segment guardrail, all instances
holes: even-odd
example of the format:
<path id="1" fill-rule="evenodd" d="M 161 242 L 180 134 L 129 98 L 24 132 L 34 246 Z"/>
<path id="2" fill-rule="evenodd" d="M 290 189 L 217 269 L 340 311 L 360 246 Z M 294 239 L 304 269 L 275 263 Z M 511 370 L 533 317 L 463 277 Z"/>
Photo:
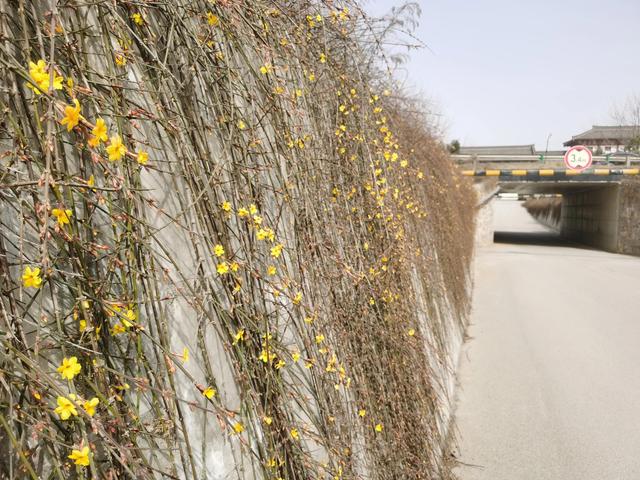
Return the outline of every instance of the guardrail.
<path id="1" fill-rule="evenodd" d="M 450 157 L 458 163 L 469 163 L 473 162 L 480 163 L 535 163 L 542 164 L 546 162 L 553 163 L 563 163 L 563 156 L 538 154 L 534 155 L 503 155 L 469 154 L 454 154 Z M 594 155 L 593 160 L 594 164 L 607 165 L 623 164 L 628 165 L 640 163 L 640 158 L 636 153 L 627 155 Z"/>
<path id="2" fill-rule="evenodd" d="M 562 179 L 586 176 L 593 177 L 604 177 L 608 176 L 612 177 L 640 175 L 640 168 L 623 168 L 619 169 L 603 168 L 591 168 L 580 171 L 567 169 L 493 169 L 471 170 L 462 170 L 461 174 L 465 176 L 482 177 L 522 177 L 538 179 L 542 178 L 551 180 L 556 179 Z"/>

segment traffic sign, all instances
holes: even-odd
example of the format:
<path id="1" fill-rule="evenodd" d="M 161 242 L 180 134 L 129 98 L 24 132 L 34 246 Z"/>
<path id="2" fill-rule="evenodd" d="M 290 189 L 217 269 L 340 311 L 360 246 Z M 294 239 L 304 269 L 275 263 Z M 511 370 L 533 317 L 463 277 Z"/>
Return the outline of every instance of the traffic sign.
<path id="1" fill-rule="evenodd" d="M 576 170 L 581 171 L 591 166 L 593 160 L 591 151 L 587 147 L 583 146 L 574 146 L 567 151 L 564 156 L 564 162 L 567 167 L 572 170 Z"/>

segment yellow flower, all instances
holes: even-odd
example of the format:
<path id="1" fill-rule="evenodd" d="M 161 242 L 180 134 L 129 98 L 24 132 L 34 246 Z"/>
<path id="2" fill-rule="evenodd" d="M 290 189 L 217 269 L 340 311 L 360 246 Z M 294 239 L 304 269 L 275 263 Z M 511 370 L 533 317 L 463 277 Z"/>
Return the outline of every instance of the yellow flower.
<path id="1" fill-rule="evenodd" d="M 320 56 L 320 62 L 322 63 L 326 63 L 326 55 L 325 53 L 321 53 Z"/>
<path id="2" fill-rule="evenodd" d="M 407 332 L 409 336 L 414 336 L 415 334 L 415 329 L 412 328 L 407 331 L 409 332 Z"/>
<path id="3" fill-rule="evenodd" d="M 270 253 L 272 257 L 277 258 L 281 255 L 283 247 L 283 245 L 281 244 L 277 244 L 270 249 Z"/>
<path id="4" fill-rule="evenodd" d="M 136 12 L 131 15 L 131 17 L 136 24 L 140 26 L 144 24 L 144 20 L 141 14 Z"/>
<path id="5" fill-rule="evenodd" d="M 240 341 L 246 339 L 244 338 L 245 332 L 245 330 L 243 329 L 239 329 L 234 336 L 234 340 L 232 344 L 235 345 Z"/>
<path id="6" fill-rule="evenodd" d="M 263 240 L 267 239 L 271 241 L 275 241 L 275 233 L 271 228 L 265 227 L 267 228 L 261 228 L 257 231 L 256 235 L 258 240 Z M 258 216 L 254 217 L 254 221 L 255 223 L 255 218 Z"/>
<path id="7" fill-rule="evenodd" d="M 246 125 L 244 121 L 240 120 L 239 120 L 236 125 L 238 129 L 242 130 L 246 129 Z"/>
<path id="8" fill-rule="evenodd" d="M 126 327 L 120 323 L 117 323 L 113 328 L 111 333 L 115 336 L 116 335 L 126 332 Z"/>
<path id="9" fill-rule="evenodd" d="M 70 223 L 70 218 L 72 215 L 72 210 L 68 209 L 60 209 L 54 208 L 56 209 L 52 209 L 52 214 L 56 219 L 60 227 Z"/>
<path id="10" fill-rule="evenodd" d="M 230 264 L 230 268 L 233 272 L 237 272 L 239 269 L 239 264 L 237 262 L 233 262 Z"/>
<path id="11" fill-rule="evenodd" d="M 317 334 L 315 338 L 316 344 L 320 344 L 321 343 L 325 340 L 325 336 L 323 334 L 319 334 L 318 336 Z"/>
<path id="12" fill-rule="evenodd" d="M 290 431 L 290 434 L 293 439 L 298 440 L 299 438 L 299 433 L 297 429 L 296 428 L 292 428 Z"/>
<path id="13" fill-rule="evenodd" d="M 232 209 L 231 204 L 230 202 L 226 201 L 224 201 L 221 205 L 221 209 L 226 212 L 231 212 Z"/>
<path id="14" fill-rule="evenodd" d="M 184 363 L 188 362 L 189 358 L 189 351 L 187 347 L 184 347 L 183 349 L 182 358 L 182 362 Z"/>
<path id="15" fill-rule="evenodd" d="M 39 95 L 43 92 L 48 92 L 50 87 L 50 82 L 51 76 L 49 72 L 47 72 L 47 66 L 44 60 L 40 59 L 37 63 L 29 62 L 29 70 L 30 78 L 37 87 L 34 87 L 31 83 L 27 83 L 27 87 L 33 90 L 35 94 Z M 63 76 L 57 75 L 54 70 L 53 75 L 53 88 L 56 90 L 60 90 L 64 87 L 62 86 Z"/>
<path id="16" fill-rule="evenodd" d="M 225 253 L 225 250 L 223 246 L 219 244 L 216 244 L 213 250 L 214 254 L 218 257 L 222 257 Z"/>
<path id="17" fill-rule="evenodd" d="M 61 420 L 68 420 L 72 415 L 77 417 L 77 411 L 72 401 L 67 398 L 62 396 L 57 396 L 57 406 L 54 410 L 55 413 L 58 414 Z M 70 399 L 71 398 L 75 400 L 75 395 L 70 395 Z"/>
<path id="18" fill-rule="evenodd" d="M 366 414 L 366 410 L 364 409 L 360 409 L 358 413 L 359 416 L 363 418 Z"/>
<path id="19" fill-rule="evenodd" d="M 383 428 L 384 428 L 382 424 L 379 423 L 375 425 L 375 431 L 378 432 L 382 432 Z"/>
<path id="20" fill-rule="evenodd" d="M 249 211 L 245 208 L 240 208 L 238 211 L 238 216 L 241 217 L 245 217 L 249 215 Z"/>
<path id="21" fill-rule="evenodd" d="M 213 12 L 208 12 L 207 15 L 207 21 L 209 25 L 213 26 L 217 26 L 219 23 L 219 17 L 212 13 Z"/>
<path id="22" fill-rule="evenodd" d="M 244 425 L 242 423 L 238 422 L 233 425 L 234 432 L 238 434 L 242 433 L 245 429 Z"/>
<path id="23" fill-rule="evenodd" d="M 94 416 L 96 409 L 96 407 L 99 403 L 99 399 L 96 397 L 94 397 L 90 400 L 88 400 L 84 401 L 82 405 L 87 414 L 92 417 Z"/>
<path id="24" fill-rule="evenodd" d="M 123 314 L 123 318 L 120 319 L 121 322 L 125 327 L 130 328 L 137 319 L 137 316 L 135 312 L 131 309 L 127 309 L 127 311 Z"/>
<path id="25" fill-rule="evenodd" d="M 92 133 L 100 142 L 106 142 L 108 138 L 107 133 L 107 128 L 105 123 L 102 118 L 97 118 L 95 127 L 92 129 Z"/>
<path id="26" fill-rule="evenodd" d="M 275 266 L 271 265 L 267 268 L 267 273 L 270 277 L 271 276 L 275 275 L 277 270 Z"/>
<path id="27" fill-rule="evenodd" d="M 116 161 L 121 159 L 127 152 L 127 150 L 122 141 L 121 137 L 119 135 L 115 135 L 111 137 L 109 144 L 106 149 L 109 157 L 109 161 Z"/>
<path id="28" fill-rule="evenodd" d="M 95 178 L 93 174 L 92 174 L 87 181 L 87 185 L 90 187 L 93 187 L 95 184 Z"/>
<path id="29" fill-rule="evenodd" d="M 229 272 L 230 268 L 228 263 L 226 262 L 222 262 L 218 264 L 216 269 L 218 274 L 221 275 L 227 274 Z"/>
<path id="30" fill-rule="evenodd" d="M 24 272 L 22 276 L 23 286 L 26 288 L 38 288 L 41 286 L 42 280 L 40 276 L 40 268 L 36 268 L 32 269 L 28 266 L 26 266 Z"/>
<path id="31" fill-rule="evenodd" d="M 79 330 L 81 333 L 85 331 L 87 326 L 87 324 L 86 320 L 82 319 L 79 322 Z"/>
<path id="32" fill-rule="evenodd" d="M 302 292 L 297 292 L 293 300 L 293 303 L 296 305 L 300 304 L 301 300 L 302 300 L 303 296 Z"/>
<path id="33" fill-rule="evenodd" d="M 216 391 L 215 389 L 211 387 L 206 387 L 208 388 L 204 389 L 202 393 L 206 398 L 211 399 L 215 396 L 217 392 Z"/>
<path id="34" fill-rule="evenodd" d="M 148 161 L 148 153 L 145 151 L 138 150 L 137 155 L 137 162 L 141 165 L 145 165 Z"/>
<path id="35" fill-rule="evenodd" d="M 300 352 L 298 351 L 294 351 L 291 356 L 292 356 L 293 363 L 294 362 L 298 362 L 301 356 Z"/>
<path id="36" fill-rule="evenodd" d="M 80 112 L 80 104 L 77 99 L 73 99 L 74 105 L 76 106 L 66 106 L 64 110 L 64 116 L 60 123 L 67 126 L 67 131 L 71 131 L 74 127 L 78 125 L 81 117 Z"/>
<path id="37" fill-rule="evenodd" d="M 89 457 L 89 448 L 90 447 L 86 446 L 80 450 L 73 449 L 71 454 L 67 457 L 72 460 L 73 460 L 76 465 L 84 467 L 89 466 L 90 462 Z"/>
<path id="38" fill-rule="evenodd" d="M 70 358 L 63 358 L 62 363 L 57 369 L 63 379 L 72 380 L 76 375 L 80 373 L 81 369 L 81 365 L 77 362 L 77 357 L 74 356 Z"/>
<path id="39" fill-rule="evenodd" d="M 258 209 L 256 205 L 254 204 L 250 204 L 248 208 L 251 215 L 255 215 L 258 213 Z"/>
<path id="40" fill-rule="evenodd" d="M 272 72 L 273 70 L 273 66 L 270 64 L 268 63 L 260 67 L 260 72 L 264 75 L 265 75 Z"/>
<path id="41" fill-rule="evenodd" d="M 97 147 L 102 142 L 106 142 L 108 138 L 106 124 L 102 118 L 97 118 L 95 127 L 92 130 L 92 134 L 93 136 L 88 142 L 91 147 Z"/>
<path id="42" fill-rule="evenodd" d="M 271 425 L 273 421 L 273 419 L 272 418 L 268 416 L 264 416 L 263 419 L 263 420 L 266 425 Z"/>
<path id="43" fill-rule="evenodd" d="M 118 66 L 122 66 L 126 65 L 127 61 L 126 57 L 121 53 L 116 53 L 115 56 L 115 61 Z"/>

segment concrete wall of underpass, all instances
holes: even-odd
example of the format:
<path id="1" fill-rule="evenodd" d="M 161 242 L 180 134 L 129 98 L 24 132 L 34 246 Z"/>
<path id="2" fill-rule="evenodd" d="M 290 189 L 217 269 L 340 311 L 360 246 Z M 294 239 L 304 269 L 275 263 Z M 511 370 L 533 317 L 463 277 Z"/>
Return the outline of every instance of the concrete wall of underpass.
<path id="1" fill-rule="evenodd" d="M 581 243 L 614 252 L 620 251 L 619 238 L 619 222 L 621 191 L 620 184 L 610 184 L 577 191 L 565 192 L 563 196 L 561 228 L 562 236 Z"/>
<path id="2" fill-rule="evenodd" d="M 618 235 L 618 252 L 622 253 L 640 256 L 640 179 L 630 179 L 623 182 L 620 188 L 619 218 Z"/>

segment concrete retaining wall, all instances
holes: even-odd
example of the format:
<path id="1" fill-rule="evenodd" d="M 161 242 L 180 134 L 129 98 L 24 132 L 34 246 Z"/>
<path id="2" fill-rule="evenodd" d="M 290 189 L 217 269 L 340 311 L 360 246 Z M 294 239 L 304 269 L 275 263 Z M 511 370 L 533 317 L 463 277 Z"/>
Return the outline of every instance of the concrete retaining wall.
<path id="1" fill-rule="evenodd" d="M 475 245 L 480 247 L 489 245 L 493 243 L 494 234 L 493 221 L 494 217 L 493 210 L 493 199 L 498 187 L 495 178 L 478 182 L 473 185 L 477 195 L 475 241 Z"/>

